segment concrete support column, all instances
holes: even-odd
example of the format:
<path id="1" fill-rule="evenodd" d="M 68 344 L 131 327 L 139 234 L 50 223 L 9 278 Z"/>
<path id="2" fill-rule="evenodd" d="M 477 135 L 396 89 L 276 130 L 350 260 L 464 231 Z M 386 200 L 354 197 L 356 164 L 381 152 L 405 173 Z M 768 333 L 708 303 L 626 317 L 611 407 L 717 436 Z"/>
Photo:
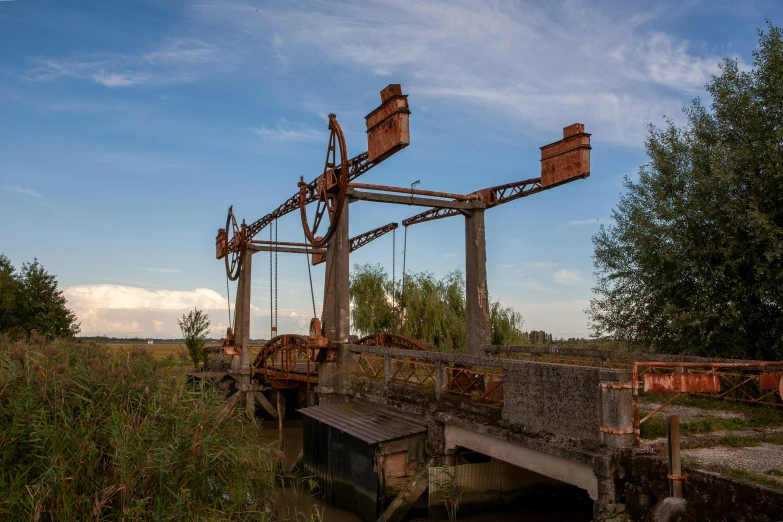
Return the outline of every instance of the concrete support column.
<path id="1" fill-rule="evenodd" d="M 350 274 L 349 255 L 350 251 L 349 236 L 349 205 L 345 203 L 337 230 L 329 242 L 327 248 L 324 306 L 324 334 L 330 341 L 347 342 L 350 331 L 350 305 L 349 294 Z"/>
<path id="2" fill-rule="evenodd" d="M 484 210 L 478 209 L 470 212 L 465 219 L 466 268 L 466 313 L 467 319 L 466 354 L 478 356 L 484 355 L 482 346 L 490 344 L 490 316 L 486 266 L 486 248 L 484 214 Z"/>
<path id="3" fill-rule="evenodd" d="M 237 292 L 234 312 L 235 314 L 235 329 L 234 333 L 235 345 L 242 348 L 242 353 L 239 355 L 233 355 L 231 362 L 231 369 L 236 371 L 249 365 L 249 343 L 250 335 L 249 331 L 250 321 L 250 304 L 251 292 L 250 288 L 252 276 L 252 254 L 246 250 L 238 281 Z"/>
<path id="4" fill-rule="evenodd" d="M 327 247 L 323 313 L 323 323 L 324 335 L 332 342 L 347 342 L 350 331 L 350 303 L 349 292 L 350 276 L 349 255 L 350 251 L 349 236 L 349 205 L 346 201 L 335 233 L 330 240 Z M 319 386 L 316 390 L 319 394 L 319 403 L 338 402 L 344 400 L 353 356 L 345 347 L 339 347 L 336 362 L 318 363 Z"/>

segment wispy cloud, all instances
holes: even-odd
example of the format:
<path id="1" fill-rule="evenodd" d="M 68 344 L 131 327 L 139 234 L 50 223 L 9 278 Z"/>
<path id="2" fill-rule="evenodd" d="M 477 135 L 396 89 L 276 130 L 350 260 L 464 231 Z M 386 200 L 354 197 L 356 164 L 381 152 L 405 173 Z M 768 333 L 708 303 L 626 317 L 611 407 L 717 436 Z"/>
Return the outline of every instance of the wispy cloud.
<path id="1" fill-rule="evenodd" d="M 568 224 L 573 226 L 596 225 L 607 223 L 611 221 L 611 218 L 592 218 L 594 219 L 574 220 L 568 220 Z"/>
<path id="2" fill-rule="evenodd" d="M 393 75 L 406 83 L 408 90 L 424 102 L 451 102 L 499 115 L 517 129 L 557 131 L 572 121 L 588 121 L 596 139 L 640 146 L 647 121 L 658 121 L 664 113 L 677 118 L 684 101 L 702 90 L 711 73 L 717 72 L 719 57 L 695 50 L 691 42 L 655 29 L 654 22 L 675 15 L 663 6 L 639 13 L 634 6 L 610 2 L 597 5 L 579 0 L 564 3 L 427 0 L 419 2 L 350 1 L 337 3 L 283 4 L 272 7 L 234 1 L 201 4 L 197 7 L 206 21 L 228 24 L 242 39 L 251 40 L 279 59 L 304 68 L 316 60 L 380 76 Z"/>
<path id="3" fill-rule="evenodd" d="M 162 268 L 143 267 L 141 270 L 153 273 L 172 274 L 176 274 L 181 273 L 181 270 L 173 268 Z"/>
<path id="4" fill-rule="evenodd" d="M 578 271 L 563 269 L 555 272 L 553 275 L 554 280 L 559 283 L 567 285 L 575 286 L 584 284 L 587 282 L 579 275 Z"/>
<path id="5" fill-rule="evenodd" d="M 0 189 L 7 191 L 34 197 L 39 198 L 44 198 L 41 194 L 35 190 L 18 186 L 14 186 L 2 185 Z"/>
<path id="6" fill-rule="evenodd" d="M 254 133 L 260 136 L 265 140 L 278 141 L 323 141 L 326 137 L 325 131 L 306 124 L 294 124 L 284 119 L 283 119 L 272 128 L 263 125 L 259 128 L 253 130 Z"/>
<path id="7" fill-rule="evenodd" d="M 88 80 L 109 88 L 118 88 L 145 85 L 166 85 L 192 82 L 208 73 L 203 67 L 207 64 L 221 60 L 226 54 L 225 50 L 218 45 L 195 39 L 183 38 L 169 40 L 148 53 L 97 55 L 87 56 L 77 60 L 45 60 L 23 78 L 31 81 L 48 82 L 64 78 L 75 78 Z"/>

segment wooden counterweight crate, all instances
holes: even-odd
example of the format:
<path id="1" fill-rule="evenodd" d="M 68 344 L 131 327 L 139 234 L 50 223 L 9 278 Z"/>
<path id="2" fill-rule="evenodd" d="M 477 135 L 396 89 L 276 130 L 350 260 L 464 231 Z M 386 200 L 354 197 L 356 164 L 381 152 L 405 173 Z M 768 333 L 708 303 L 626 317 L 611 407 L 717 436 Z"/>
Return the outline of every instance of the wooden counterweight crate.
<path id="1" fill-rule="evenodd" d="M 564 138 L 541 148 L 541 186 L 546 187 L 564 183 L 575 179 L 588 177 L 590 173 L 590 134 L 584 132 L 584 125 L 577 123 L 563 129 Z"/>
<path id="2" fill-rule="evenodd" d="M 373 162 L 381 161 L 410 144 L 409 119 L 410 111 L 408 107 L 407 95 L 403 95 L 399 84 L 391 84 L 381 91 L 382 105 L 366 116 L 366 123 L 368 138 L 368 161 Z"/>
<path id="3" fill-rule="evenodd" d="M 218 232 L 216 239 L 216 259 L 222 259 L 227 253 L 227 247 L 228 241 L 227 234 L 226 230 L 221 228 Z"/>

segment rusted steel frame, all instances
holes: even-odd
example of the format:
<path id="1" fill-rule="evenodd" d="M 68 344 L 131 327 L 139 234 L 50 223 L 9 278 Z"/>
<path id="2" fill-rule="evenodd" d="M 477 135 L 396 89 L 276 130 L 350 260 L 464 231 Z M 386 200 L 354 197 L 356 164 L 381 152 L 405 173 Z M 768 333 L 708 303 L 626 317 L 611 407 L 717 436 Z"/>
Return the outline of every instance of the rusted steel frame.
<path id="1" fill-rule="evenodd" d="M 451 199 L 459 201 L 467 201 L 480 199 L 478 195 L 474 194 L 467 195 L 425 190 L 402 187 L 389 186 L 373 184 L 355 183 L 349 183 L 349 188 L 363 189 L 377 191 L 400 193 L 425 196 L 431 196 L 440 198 Z"/>
<path id="2" fill-rule="evenodd" d="M 392 231 L 398 228 L 398 223 L 390 223 L 388 224 L 374 229 L 349 239 L 349 250 L 352 252 Z"/>
<path id="3" fill-rule="evenodd" d="M 392 364 L 396 367 L 389 380 L 403 382 L 406 384 L 423 385 L 427 385 L 428 379 L 434 387 L 435 383 L 435 373 L 436 367 L 434 363 L 410 360 L 411 359 L 392 359 Z M 417 372 L 422 367 L 426 373 L 422 379 Z M 411 372 L 406 376 L 402 368 L 407 365 Z M 415 376 L 415 381 L 410 380 Z M 397 378 L 398 374 L 401 377 Z"/>
<path id="4" fill-rule="evenodd" d="M 639 366 L 646 366 L 660 368 L 673 368 L 682 367 L 689 368 L 693 367 L 726 368 L 762 368 L 783 366 L 783 361 L 768 361 L 746 362 L 662 362 L 647 361 L 643 362 L 638 362 Z"/>
<path id="5" fill-rule="evenodd" d="M 488 188 L 477 191 L 468 195 L 469 196 L 479 197 L 489 208 L 521 198 L 531 195 L 546 189 L 542 187 L 540 178 L 535 178 L 522 181 Z M 453 210 L 445 213 L 441 209 L 433 208 L 402 221 L 403 226 L 408 226 L 461 214 L 461 212 Z"/>
<path id="6" fill-rule="evenodd" d="M 462 367 L 448 366 L 445 369 L 450 372 L 450 377 L 445 389 L 446 392 L 473 398 L 475 396 L 474 391 L 478 391 L 479 398 L 497 402 L 504 402 L 504 398 L 492 396 L 493 393 L 503 385 L 503 375 L 495 372 L 489 372 Z M 464 377 L 468 382 L 465 388 L 464 381 L 459 377 Z M 488 387 L 488 382 L 493 385 Z"/>
<path id="7" fill-rule="evenodd" d="M 370 378 L 376 379 L 382 377 L 384 369 L 383 364 L 383 357 L 363 354 L 356 354 L 356 369 L 354 373 L 364 376 L 370 375 Z"/>
<path id="8" fill-rule="evenodd" d="M 300 192 L 298 191 L 273 211 L 247 226 L 244 240 L 247 241 L 251 239 L 267 226 L 275 220 L 289 213 L 299 209 Z M 348 161 L 348 182 L 354 180 L 374 167 L 378 163 L 368 161 L 368 153 L 365 152 L 353 158 Z M 317 187 L 318 183 L 318 177 L 306 185 L 307 196 L 306 200 L 307 205 L 317 199 L 318 195 Z M 228 244 L 228 252 L 233 251 L 238 247 L 232 239 Z"/>
<path id="9" fill-rule="evenodd" d="M 284 253 L 308 255 L 317 254 L 325 255 L 326 250 L 321 248 L 311 247 L 307 248 L 287 247 L 260 246 L 252 244 L 246 247 L 246 252 L 267 252 Z"/>
<path id="10" fill-rule="evenodd" d="M 429 352 L 430 350 L 426 344 L 416 339 L 404 335 L 386 332 L 381 332 L 366 336 L 358 340 L 355 344 L 365 346 L 389 347 Z"/>
<path id="11" fill-rule="evenodd" d="M 459 215 L 462 215 L 462 212 L 458 210 L 442 208 L 433 208 L 422 213 L 403 220 L 402 225 L 406 227 L 411 225 Z"/>
<path id="12" fill-rule="evenodd" d="M 349 252 L 352 252 L 381 237 L 387 233 L 398 228 L 398 223 L 390 223 L 388 224 L 369 231 L 349 239 Z M 326 254 L 325 250 L 318 250 L 318 249 L 313 252 L 319 255 L 313 255 L 312 262 L 314 266 L 324 263 L 326 260 Z"/>
<path id="13" fill-rule="evenodd" d="M 462 201 L 440 200 L 430 197 L 410 196 L 406 196 L 384 193 L 364 192 L 349 187 L 347 196 L 353 200 L 368 201 L 380 203 L 387 203 L 414 206 L 419 206 L 465 210 L 485 208 L 485 203 L 478 201 Z"/>
<path id="14" fill-rule="evenodd" d="M 680 392 L 665 402 L 648 414 L 643 418 L 639 422 L 639 426 L 640 425 L 654 415 L 660 411 L 666 406 L 670 404 L 675 400 L 681 396 L 683 392 Z"/>
<path id="15" fill-rule="evenodd" d="M 253 240 L 248 242 L 249 244 L 256 245 L 268 245 L 273 247 L 276 246 L 284 246 L 305 247 L 309 248 L 313 251 L 317 251 L 321 250 L 325 251 L 325 248 L 318 248 L 312 247 L 308 244 L 310 243 L 296 242 L 270 241 L 266 240 Z"/>

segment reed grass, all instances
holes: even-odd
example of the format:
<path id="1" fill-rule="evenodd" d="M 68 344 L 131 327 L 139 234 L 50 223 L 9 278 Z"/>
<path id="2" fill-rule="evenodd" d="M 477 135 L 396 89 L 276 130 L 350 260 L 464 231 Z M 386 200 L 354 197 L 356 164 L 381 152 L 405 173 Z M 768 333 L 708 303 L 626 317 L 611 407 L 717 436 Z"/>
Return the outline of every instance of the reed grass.
<path id="1" fill-rule="evenodd" d="M 222 399 L 219 389 L 196 389 L 183 374 L 173 376 L 145 348 L 108 349 L 100 345 L 72 340 L 46 340 L 35 336 L 25 340 L 0 339 L 0 492 L 0 520 L 275 520 L 274 509 L 276 458 L 258 440 L 256 422 L 242 413 L 221 409 Z"/>

